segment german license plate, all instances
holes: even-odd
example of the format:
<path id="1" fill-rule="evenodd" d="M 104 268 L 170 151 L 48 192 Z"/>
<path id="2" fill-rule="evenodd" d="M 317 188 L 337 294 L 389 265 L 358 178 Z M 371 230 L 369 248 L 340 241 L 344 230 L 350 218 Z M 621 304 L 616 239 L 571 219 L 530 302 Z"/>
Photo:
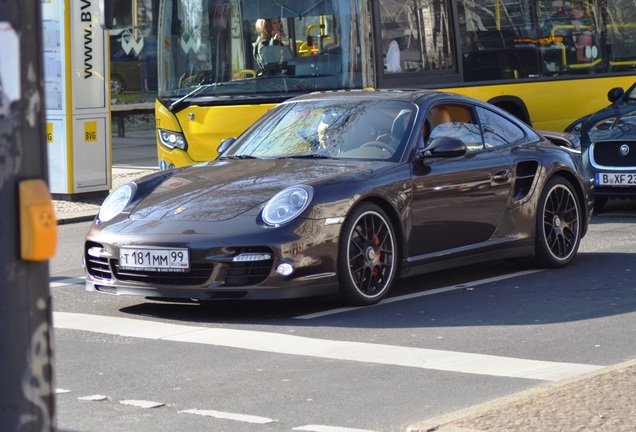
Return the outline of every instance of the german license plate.
<path id="1" fill-rule="evenodd" d="M 158 271 L 171 272 L 184 272 L 189 270 L 189 254 L 188 249 L 180 248 L 171 249 L 153 248 L 134 248 L 124 247 L 119 249 L 119 269 L 130 270 Z"/>
<path id="2" fill-rule="evenodd" d="M 636 186 L 636 174 L 616 173 L 595 173 L 595 184 L 603 186 Z"/>

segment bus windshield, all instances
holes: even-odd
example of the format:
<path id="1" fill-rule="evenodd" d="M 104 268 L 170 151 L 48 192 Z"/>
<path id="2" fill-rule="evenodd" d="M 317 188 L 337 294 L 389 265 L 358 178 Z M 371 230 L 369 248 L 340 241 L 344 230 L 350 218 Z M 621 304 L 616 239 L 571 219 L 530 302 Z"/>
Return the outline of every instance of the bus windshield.
<path id="1" fill-rule="evenodd" d="M 169 0 L 161 3 L 173 13 L 162 12 L 158 30 L 160 42 L 158 52 L 158 98 L 164 102 L 185 102 L 190 97 L 202 98 L 207 96 L 241 98 L 287 99 L 295 93 L 319 90 L 359 88 L 363 86 L 360 35 L 359 27 L 362 20 L 355 4 L 348 0 L 303 1 L 295 0 Z"/>

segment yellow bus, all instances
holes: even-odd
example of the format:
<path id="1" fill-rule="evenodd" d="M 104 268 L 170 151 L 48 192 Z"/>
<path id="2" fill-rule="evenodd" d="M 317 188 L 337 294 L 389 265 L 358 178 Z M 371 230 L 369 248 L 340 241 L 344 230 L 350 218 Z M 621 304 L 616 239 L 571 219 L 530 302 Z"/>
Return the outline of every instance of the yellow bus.
<path id="1" fill-rule="evenodd" d="M 158 95 L 156 106 L 158 157 L 162 170 L 214 159 L 217 147 L 223 138 L 236 136 L 275 104 L 294 96 L 312 91 L 369 88 L 435 88 L 461 93 L 498 105 L 539 129 L 562 131 L 571 121 L 607 105 L 606 93 L 611 87 L 632 85 L 636 68 L 636 10 L 633 0 L 542 1 L 538 0 L 158 0 Z M 257 34 L 258 24 L 277 25 L 278 36 Z"/>

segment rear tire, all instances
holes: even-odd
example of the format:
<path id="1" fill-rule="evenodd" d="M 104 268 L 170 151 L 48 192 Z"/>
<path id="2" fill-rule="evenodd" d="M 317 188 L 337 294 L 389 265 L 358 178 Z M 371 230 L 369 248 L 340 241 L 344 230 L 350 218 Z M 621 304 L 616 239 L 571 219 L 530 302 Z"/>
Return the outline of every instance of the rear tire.
<path id="1" fill-rule="evenodd" d="M 340 288 L 340 299 L 347 304 L 359 306 L 375 304 L 385 297 L 396 279 L 399 255 L 397 248 L 395 232 L 389 218 L 381 208 L 371 203 L 364 203 L 352 211 L 343 226 L 339 246 L 338 265 Z"/>
<path id="2" fill-rule="evenodd" d="M 540 266 L 550 268 L 557 268 L 567 266 L 576 255 L 580 244 L 582 228 L 581 219 L 581 208 L 572 185 L 567 179 L 558 176 L 550 179 L 545 185 L 541 195 L 537 211 L 535 243 L 535 261 Z"/>

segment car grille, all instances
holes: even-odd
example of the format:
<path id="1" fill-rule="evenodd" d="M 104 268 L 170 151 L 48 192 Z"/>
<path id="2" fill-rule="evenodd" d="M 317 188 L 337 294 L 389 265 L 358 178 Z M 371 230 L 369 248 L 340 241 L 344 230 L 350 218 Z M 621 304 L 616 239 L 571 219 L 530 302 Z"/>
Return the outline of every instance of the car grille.
<path id="1" fill-rule="evenodd" d="M 255 261 L 237 262 L 232 261 L 232 257 L 246 251 L 239 250 L 230 256 L 226 256 L 214 262 L 192 263 L 190 271 L 186 272 L 151 272 L 140 270 L 120 270 L 118 259 L 93 253 L 88 253 L 89 249 L 102 250 L 103 246 L 95 243 L 88 243 L 86 247 L 85 259 L 87 271 L 94 280 L 105 282 L 114 282 L 115 280 L 152 285 L 177 286 L 196 286 L 204 284 L 230 286 L 244 286 L 255 285 L 264 281 L 272 269 L 273 259 Z M 211 280 L 213 273 L 215 277 Z"/>
<path id="2" fill-rule="evenodd" d="M 264 281 L 269 274 L 274 260 L 270 260 L 264 261 L 260 261 L 245 263 L 232 263 L 223 265 L 219 273 L 219 278 L 223 280 L 226 286 L 243 286 L 254 285 Z"/>
<path id="3" fill-rule="evenodd" d="M 592 165 L 599 167 L 636 168 L 636 142 L 616 141 L 604 141 L 595 143 L 592 150 Z M 627 145 L 629 151 L 626 155 L 621 154 L 621 146 Z"/>
<path id="4" fill-rule="evenodd" d="M 201 285 L 207 282 L 212 274 L 213 264 L 192 264 L 189 272 L 153 272 L 133 270 L 120 270 L 118 260 L 116 259 L 111 259 L 112 266 L 116 279 L 127 282 L 137 282 L 145 284 L 154 285 L 187 286 Z"/>
<path id="5" fill-rule="evenodd" d="M 112 272 L 107 257 L 102 257 L 96 256 L 86 253 L 85 256 L 85 262 L 87 271 L 94 279 L 104 281 L 108 281 L 112 280 Z"/>

